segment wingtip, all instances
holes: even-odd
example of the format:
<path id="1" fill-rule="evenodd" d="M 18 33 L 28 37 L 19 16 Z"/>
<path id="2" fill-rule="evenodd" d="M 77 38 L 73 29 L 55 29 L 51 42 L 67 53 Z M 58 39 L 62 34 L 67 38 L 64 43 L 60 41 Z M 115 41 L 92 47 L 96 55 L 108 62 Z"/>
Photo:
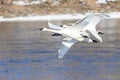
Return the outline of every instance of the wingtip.
<path id="1" fill-rule="evenodd" d="M 58 59 L 63 59 L 64 55 L 62 53 L 61 55 L 61 50 L 58 50 Z"/>

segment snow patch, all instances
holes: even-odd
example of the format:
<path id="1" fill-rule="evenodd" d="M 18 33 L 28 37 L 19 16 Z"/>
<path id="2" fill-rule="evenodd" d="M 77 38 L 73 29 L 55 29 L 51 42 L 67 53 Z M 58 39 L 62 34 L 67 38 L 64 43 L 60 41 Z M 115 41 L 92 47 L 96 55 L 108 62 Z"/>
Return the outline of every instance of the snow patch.
<path id="1" fill-rule="evenodd" d="M 107 4 L 108 1 L 114 2 L 118 0 L 97 0 L 96 3 L 101 4 Z"/>
<path id="2" fill-rule="evenodd" d="M 18 5 L 22 5 L 20 6 L 28 5 L 37 4 L 41 4 L 47 1 L 45 0 L 41 0 L 37 1 L 33 1 L 31 2 L 25 1 L 13 1 L 13 3 L 11 4 Z"/>
<path id="3" fill-rule="evenodd" d="M 51 15 L 37 16 L 32 16 L 20 17 L 6 18 L 5 18 L 1 16 L 0 17 L 0 22 L 14 22 L 23 21 L 21 22 L 26 21 L 46 21 L 59 20 L 74 20 L 83 18 L 85 16 L 82 14 L 61 14 L 57 15 Z M 107 14 L 109 16 L 111 16 L 107 19 L 120 18 L 120 12 L 114 12 L 112 13 L 104 13 Z M 97 13 L 96 12 L 96 14 L 97 14 Z"/>
<path id="4" fill-rule="evenodd" d="M 109 18 L 120 18 L 120 12 L 111 12 L 113 13 L 109 13 L 107 14 L 111 17 Z"/>
<path id="5" fill-rule="evenodd" d="M 97 0 L 96 3 L 103 4 L 107 4 L 107 1 L 105 0 Z"/>
<path id="6" fill-rule="evenodd" d="M 59 20 L 66 20 L 75 19 L 79 19 L 83 17 L 83 15 L 81 14 L 73 14 L 75 15 L 69 14 L 62 14 L 58 15 L 51 15 L 37 16 L 32 16 L 22 17 L 18 17 L 8 18 L 0 17 L 0 22 L 12 22 L 25 21 L 46 21 Z"/>

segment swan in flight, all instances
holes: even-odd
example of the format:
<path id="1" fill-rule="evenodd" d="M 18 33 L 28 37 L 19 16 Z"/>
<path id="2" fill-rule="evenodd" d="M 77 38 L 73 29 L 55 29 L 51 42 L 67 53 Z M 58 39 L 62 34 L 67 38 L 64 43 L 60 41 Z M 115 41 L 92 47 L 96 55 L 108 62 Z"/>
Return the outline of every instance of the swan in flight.
<path id="1" fill-rule="evenodd" d="M 108 16 L 104 14 L 100 14 L 90 13 L 86 15 L 82 18 L 82 19 L 76 22 L 71 25 L 65 25 L 59 26 L 54 24 L 50 22 L 48 22 L 48 24 L 49 28 L 41 28 L 38 30 L 44 31 L 48 31 L 56 33 L 52 35 L 55 36 L 59 36 L 63 35 L 65 37 L 62 42 L 62 44 L 59 50 L 58 51 L 58 58 L 60 58 L 60 59 L 64 57 L 64 56 L 74 44 L 78 42 L 78 41 L 83 42 L 88 42 L 99 43 L 103 42 L 101 37 L 98 35 L 103 33 L 104 32 L 98 31 L 96 29 L 96 25 L 102 20 L 107 17 L 108 17 Z"/>

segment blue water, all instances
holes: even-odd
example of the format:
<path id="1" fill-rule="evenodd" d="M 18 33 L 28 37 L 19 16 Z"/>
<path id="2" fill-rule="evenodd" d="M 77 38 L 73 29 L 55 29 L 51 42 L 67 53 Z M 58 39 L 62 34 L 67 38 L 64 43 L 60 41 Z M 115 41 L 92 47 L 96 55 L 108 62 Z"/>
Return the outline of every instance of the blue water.
<path id="1" fill-rule="evenodd" d="M 67 55 L 65 55 L 64 59 L 57 59 L 57 51 L 60 46 L 61 41 L 62 39 L 61 37 L 55 38 L 49 36 L 53 33 L 46 33 L 38 31 L 38 27 L 46 26 L 46 22 L 42 22 L 24 23 L 20 22 L 22 23 L 0 23 L 1 24 L 0 29 L 0 80 L 120 80 L 120 33 L 120 29 L 118 26 L 118 24 L 114 26 L 110 26 L 104 25 L 102 26 L 108 26 L 99 28 L 105 32 L 105 34 L 100 36 L 104 37 L 103 38 L 104 42 L 100 44 L 96 44 L 90 43 L 91 44 L 83 43 L 79 43 L 73 46 L 72 48 Z M 114 35 L 117 34 L 119 35 Z"/>

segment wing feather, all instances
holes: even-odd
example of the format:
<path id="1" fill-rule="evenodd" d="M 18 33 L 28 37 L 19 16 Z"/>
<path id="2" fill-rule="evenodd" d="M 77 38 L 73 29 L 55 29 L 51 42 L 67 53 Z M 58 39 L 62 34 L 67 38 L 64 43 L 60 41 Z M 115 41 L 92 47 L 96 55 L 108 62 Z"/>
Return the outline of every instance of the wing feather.
<path id="1" fill-rule="evenodd" d="M 58 51 L 58 58 L 63 58 L 64 56 L 69 50 L 72 46 L 73 45 L 78 42 L 78 41 L 72 38 L 64 38 L 62 42 L 62 44 L 59 50 Z"/>
<path id="2" fill-rule="evenodd" d="M 74 23 L 72 27 L 75 27 L 80 30 L 81 29 L 83 29 L 87 24 L 88 26 L 88 24 L 93 18 L 94 14 L 90 14 L 86 15 L 83 19 L 82 17 L 82 20 L 80 20 Z"/>

